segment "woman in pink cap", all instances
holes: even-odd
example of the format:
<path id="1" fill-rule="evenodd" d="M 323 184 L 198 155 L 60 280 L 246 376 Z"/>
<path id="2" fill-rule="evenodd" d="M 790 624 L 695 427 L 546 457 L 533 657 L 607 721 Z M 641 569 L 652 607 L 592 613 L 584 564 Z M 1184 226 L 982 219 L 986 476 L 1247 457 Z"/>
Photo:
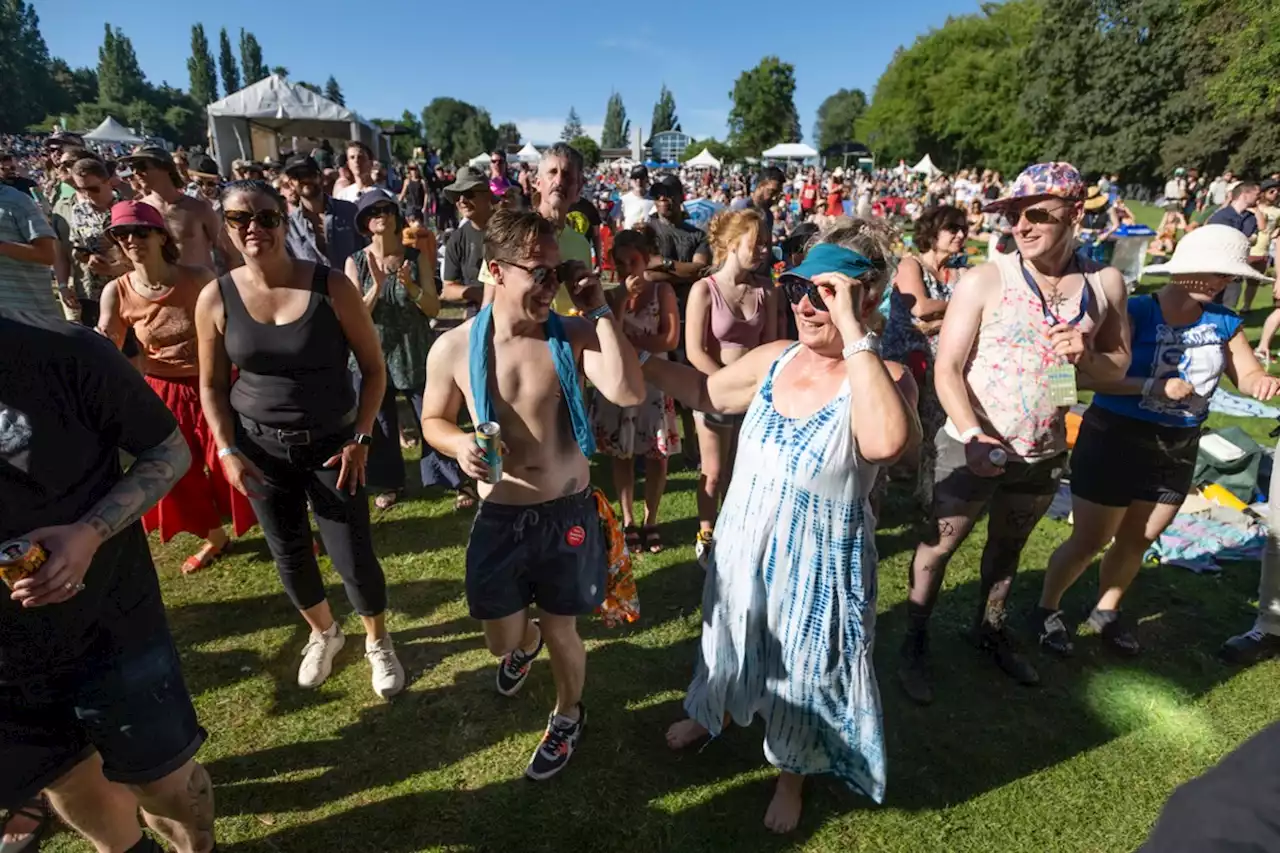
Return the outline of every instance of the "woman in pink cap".
<path id="1" fill-rule="evenodd" d="M 123 201 L 113 205 L 108 236 L 117 243 L 134 270 L 108 283 L 103 292 L 98 330 L 121 347 L 128 329 L 133 328 L 141 350 L 139 368 L 152 388 L 174 414 L 190 448 L 193 464 L 187 473 L 143 519 L 146 531 L 158 530 L 165 543 L 180 531 L 204 538 L 204 545 L 184 562 L 183 572 L 189 574 L 206 567 L 222 553 L 229 540 L 222 519 L 230 517 L 236 536 L 244 533 L 257 521 L 248 500 L 229 485 L 216 461 L 216 447 L 202 411 L 199 397 L 195 305 L 203 286 L 215 277 L 207 268 L 179 264 L 177 246 L 157 209 L 138 201 Z"/>

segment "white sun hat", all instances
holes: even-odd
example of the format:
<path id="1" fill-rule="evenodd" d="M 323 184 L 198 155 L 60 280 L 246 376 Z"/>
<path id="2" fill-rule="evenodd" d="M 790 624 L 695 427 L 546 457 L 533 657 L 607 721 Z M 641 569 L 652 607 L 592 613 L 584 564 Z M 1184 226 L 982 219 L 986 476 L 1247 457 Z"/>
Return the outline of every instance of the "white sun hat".
<path id="1" fill-rule="evenodd" d="M 1249 242 L 1242 232 L 1230 226 L 1221 224 L 1209 224 L 1197 228 L 1187 233 L 1176 245 L 1172 256 L 1168 262 L 1144 267 L 1144 274 L 1170 275 L 1187 274 L 1218 274 L 1269 281 L 1272 277 L 1259 272 L 1247 263 Z"/>

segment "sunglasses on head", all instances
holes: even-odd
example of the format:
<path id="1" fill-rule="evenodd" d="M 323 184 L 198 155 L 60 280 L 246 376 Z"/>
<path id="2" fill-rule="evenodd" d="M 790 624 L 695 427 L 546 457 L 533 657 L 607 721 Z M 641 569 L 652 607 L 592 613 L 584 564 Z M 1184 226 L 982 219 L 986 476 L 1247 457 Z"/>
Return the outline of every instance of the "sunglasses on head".
<path id="1" fill-rule="evenodd" d="M 109 230 L 110 235 L 114 240 L 119 241 L 129 238 L 140 239 L 145 240 L 152 233 L 158 230 L 150 226 L 140 225 L 123 225 L 114 227 Z"/>
<path id="2" fill-rule="evenodd" d="M 227 210 L 223 213 L 224 221 L 229 225 L 239 230 L 244 230 L 248 228 L 251 222 L 256 224 L 265 229 L 275 229 L 283 223 L 283 215 L 277 210 L 265 209 L 260 211 Z"/>
<path id="3" fill-rule="evenodd" d="M 825 312 L 829 310 L 820 292 L 820 288 L 810 280 L 793 274 L 784 274 L 779 278 L 779 283 L 789 302 L 794 305 L 799 303 L 807 296 L 812 306 L 816 311 Z"/>

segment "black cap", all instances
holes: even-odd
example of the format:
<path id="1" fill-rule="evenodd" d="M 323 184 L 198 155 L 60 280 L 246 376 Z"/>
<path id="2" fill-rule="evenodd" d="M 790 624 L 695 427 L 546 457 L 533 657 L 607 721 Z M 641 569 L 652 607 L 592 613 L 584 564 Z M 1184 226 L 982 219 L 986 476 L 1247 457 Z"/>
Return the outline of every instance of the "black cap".
<path id="1" fill-rule="evenodd" d="M 207 177 L 219 178 L 220 174 L 216 162 L 206 154 L 197 154 L 192 157 L 188 164 L 188 171 L 193 175 Z"/>
<path id="2" fill-rule="evenodd" d="M 159 163 L 164 166 L 175 167 L 172 155 L 165 148 L 158 146 L 145 146 L 136 148 L 128 155 L 118 158 L 118 162 L 125 163 L 130 163 L 140 160 L 148 160 Z"/>
<path id="3" fill-rule="evenodd" d="M 321 171 L 316 161 L 309 155 L 295 154 L 286 161 L 284 165 L 284 174 L 291 175 L 296 171 L 311 170 L 318 174 Z"/>
<path id="4" fill-rule="evenodd" d="M 649 178 L 649 173 L 647 167 L 642 164 L 631 167 L 629 175 L 630 179 L 637 180 Z"/>
<path id="5" fill-rule="evenodd" d="M 1280 188 L 1280 180 L 1272 179 L 1266 179 L 1261 182 L 1260 187 L 1261 191 L 1265 192 L 1272 189 Z"/>
<path id="6" fill-rule="evenodd" d="M 684 195 L 684 188 L 679 178 L 674 175 L 666 175 L 654 183 L 651 188 L 650 193 L 651 197 L 665 196 L 683 199 Z"/>

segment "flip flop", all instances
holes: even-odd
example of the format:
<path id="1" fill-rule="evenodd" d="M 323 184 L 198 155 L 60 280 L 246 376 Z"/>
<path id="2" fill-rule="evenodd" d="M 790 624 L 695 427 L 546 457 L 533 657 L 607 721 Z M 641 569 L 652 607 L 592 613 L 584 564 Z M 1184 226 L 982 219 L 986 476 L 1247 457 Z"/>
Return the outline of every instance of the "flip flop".
<path id="1" fill-rule="evenodd" d="M 640 529 L 634 525 L 629 525 L 624 528 L 624 544 L 630 554 L 638 554 L 641 548 L 641 536 Z"/>
<path id="2" fill-rule="evenodd" d="M 210 543 L 206 543 L 197 554 L 189 556 L 184 562 L 182 568 L 182 574 L 187 575 L 197 573 L 215 562 L 224 552 L 229 545 L 229 541 L 224 546 L 214 546 Z"/>
<path id="3" fill-rule="evenodd" d="M 647 526 L 643 528 L 644 544 L 646 549 L 651 553 L 655 554 L 660 553 L 663 549 L 663 544 L 657 526 Z"/>
<path id="4" fill-rule="evenodd" d="M 52 821 L 52 812 L 43 796 L 39 796 L 19 807 L 10 811 L 0 825 L 0 838 L 4 833 L 4 828 L 12 818 L 21 815 L 36 822 L 36 827 L 20 841 L 12 842 L 0 842 L 0 853 L 35 853 L 39 848 L 41 839 L 47 832 Z"/>
<path id="5" fill-rule="evenodd" d="M 455 499 L 455 511 L 460 511 L 473 509 L 479 501 L 479 496 L 473 484 L 469 483 L 464 483 L 458 487 Z"/>

